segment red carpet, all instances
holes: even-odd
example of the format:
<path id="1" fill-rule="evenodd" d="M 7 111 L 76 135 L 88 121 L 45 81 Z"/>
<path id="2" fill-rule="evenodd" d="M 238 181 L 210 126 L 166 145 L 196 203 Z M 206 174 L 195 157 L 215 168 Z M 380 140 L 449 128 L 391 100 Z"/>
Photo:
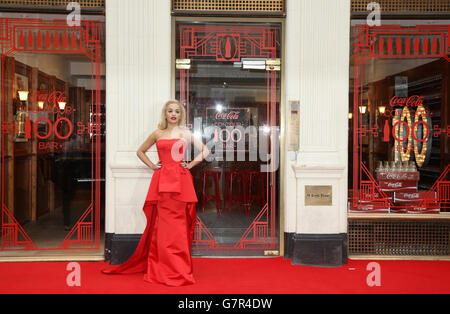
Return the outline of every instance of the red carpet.
<path id="1" fill-rule="evenodd" d="M 392 294 L 416 294 L 420 293 L 435 294 L 450 293 L 450 262 L 406 261 L 379 261 L 381 287 L 368 287 L 367 278 L 371 272 L 367 267 L 370 261 L 349 261 L 349 264 L 339 268 L 322 268 L 293 266 L 290 261 L 282 258 L 250 259 L 216 259 L 194 258 L 194 273 L 197 283 L 192 286 L 172 288 L 143 282 L 142 275 L 103 275 L 100 271 L 106 263 L 78 263 L 81 267 L 81 287 L 67 287 L 66 278 L 71 272 L 66 270 L 68 263 L 0 263 L 0 294 L 19 293 L 59 293 L 87 293 L 91 294 L 104 293 L 113 294 L 117 293 L 150 294 L 310 294 L 328 294 L 332 293 L 349 294 L 375 294 L 379 293 Z"/>

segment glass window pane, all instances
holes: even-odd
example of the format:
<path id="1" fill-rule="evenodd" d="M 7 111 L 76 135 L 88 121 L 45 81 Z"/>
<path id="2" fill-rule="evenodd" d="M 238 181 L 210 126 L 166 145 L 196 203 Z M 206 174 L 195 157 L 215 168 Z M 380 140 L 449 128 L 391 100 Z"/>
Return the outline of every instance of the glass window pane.
<path id="1" fill-rule="evenodd" d="M 69 26 L 56 14 L 44 19 L 38 14 L 30 14 L 31 18 L 17 18 L 12 12 L 10 18 L 6 14 L 0 20 L 1 30 L 11 29 L 11 41 L 2 46 L 2 197 L 3 202 L 1 227 L 2 245 L 0 254 L 7 256 L 17 255 L 21 251 L 35 250 L 47 252 L 70 249 L 100 249 L 101 241 L 100 222 L 103 211 L 100 200 L 103 187 L 105 124 L 104 17 L 92 17 L 91 21 L 82 20 L 80 26 Z"/>
<path id="2" fill-rule="evenodd" d="M 394 27 L 384 21 L 382 27 L 371 27 L 353 22 L 352 35 L 353 49 L 351 75 L 351 103 L 349 120 L 350 134 L 354 144 L 350 146 L 350 210 L 360 212 L 414 213 L 432 213 L 447 212 L 450 208 L 448 186 L 449 157 L 448 153 L 450 144 L 448 130 L 450 97 L 448 52 L 446 47 L 449 25 L 447 21 L 398 21 Z"/>

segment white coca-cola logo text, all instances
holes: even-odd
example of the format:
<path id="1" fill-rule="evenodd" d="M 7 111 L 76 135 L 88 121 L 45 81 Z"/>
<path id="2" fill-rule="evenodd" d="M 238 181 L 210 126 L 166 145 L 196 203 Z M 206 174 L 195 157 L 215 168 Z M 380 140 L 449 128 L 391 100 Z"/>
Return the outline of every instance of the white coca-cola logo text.
<path id="1" fill-rule="evenodd" d="M 419 198 L 419 194 L 417 193 L 406 193 L 402 195 L 404 196 L 402 197 L 410 199 L 415 199 Z"/>
<path id="2" fill-rule="evenodd" d="M 402 187 L 402 183 L 400 182 L 396 182 L 398 183 L 388 183 L 387 186 L 393 188 L 398 188 Z"/>
<path id="3" fill-rule="evenodd" d="M 396 180 L 400 179 L 400 175 L 391 173 L 387 173 L 389 174 L 386 174 L 386 179 L 394 180 L 395 178 Z"/>
<path id="4" fill-rule="evenodd" d="M 388 180 L 414 180 L 414 176 L 410 174 L 402 174 L 392 173 L 388 173 L 385 175 L 385 179 Z"/>

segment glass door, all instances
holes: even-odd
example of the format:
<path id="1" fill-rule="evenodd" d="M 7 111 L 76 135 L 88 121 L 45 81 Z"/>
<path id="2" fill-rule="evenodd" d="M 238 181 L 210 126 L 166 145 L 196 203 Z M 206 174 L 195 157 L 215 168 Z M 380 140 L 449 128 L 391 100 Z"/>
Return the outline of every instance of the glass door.
<path id="1" fill-rule="evenodd" d="M 279 254 L 279 154 L 280 150 L 279 125 L 280 87 L 281 23 L 191 23 L 181 22 L 176 24 L 176 96 L 187 109 L 187 127 L 206 144 L 211 152 L 206 161 L 192 170 L 198 199 L 196 231 L 194 237 L 193 254 L 203 256 L 259 256 Z M 193 158 L 197 153 L 192 146 L 186 158 Z"/>

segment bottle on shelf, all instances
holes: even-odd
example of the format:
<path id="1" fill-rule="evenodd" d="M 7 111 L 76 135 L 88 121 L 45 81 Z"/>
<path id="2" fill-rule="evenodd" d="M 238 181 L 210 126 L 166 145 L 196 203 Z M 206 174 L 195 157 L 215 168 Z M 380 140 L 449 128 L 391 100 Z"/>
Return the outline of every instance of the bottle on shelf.
<path id="1" fill-rule="evenodd" d="M 416 165 L 414 161 L 411 161 L 409 164 L 409 168 L 411 172 L 417 172 L 417 170 Z"/>
<path id="2" fill-rule="evenodd" d="M 383 163 L 382 161 L 378 161 L 377 164 L 376 172 L 385 172 L 384 165 L 383 167 Z"/>
<path id="3" fill-rule="evenodd" d="M 404 171 L 407 172 L 412 172 L 412 170 L 410 166 L 410 163 L 409 162 L 405 162 Z"/>
<path id="4" fill-rule="evenodd" d="M 389 170 L 392 172 L 395 172 L 397 167 L 396 164 L 396 162 L 395 161 L 391 161 L 390 168 Z"/>

